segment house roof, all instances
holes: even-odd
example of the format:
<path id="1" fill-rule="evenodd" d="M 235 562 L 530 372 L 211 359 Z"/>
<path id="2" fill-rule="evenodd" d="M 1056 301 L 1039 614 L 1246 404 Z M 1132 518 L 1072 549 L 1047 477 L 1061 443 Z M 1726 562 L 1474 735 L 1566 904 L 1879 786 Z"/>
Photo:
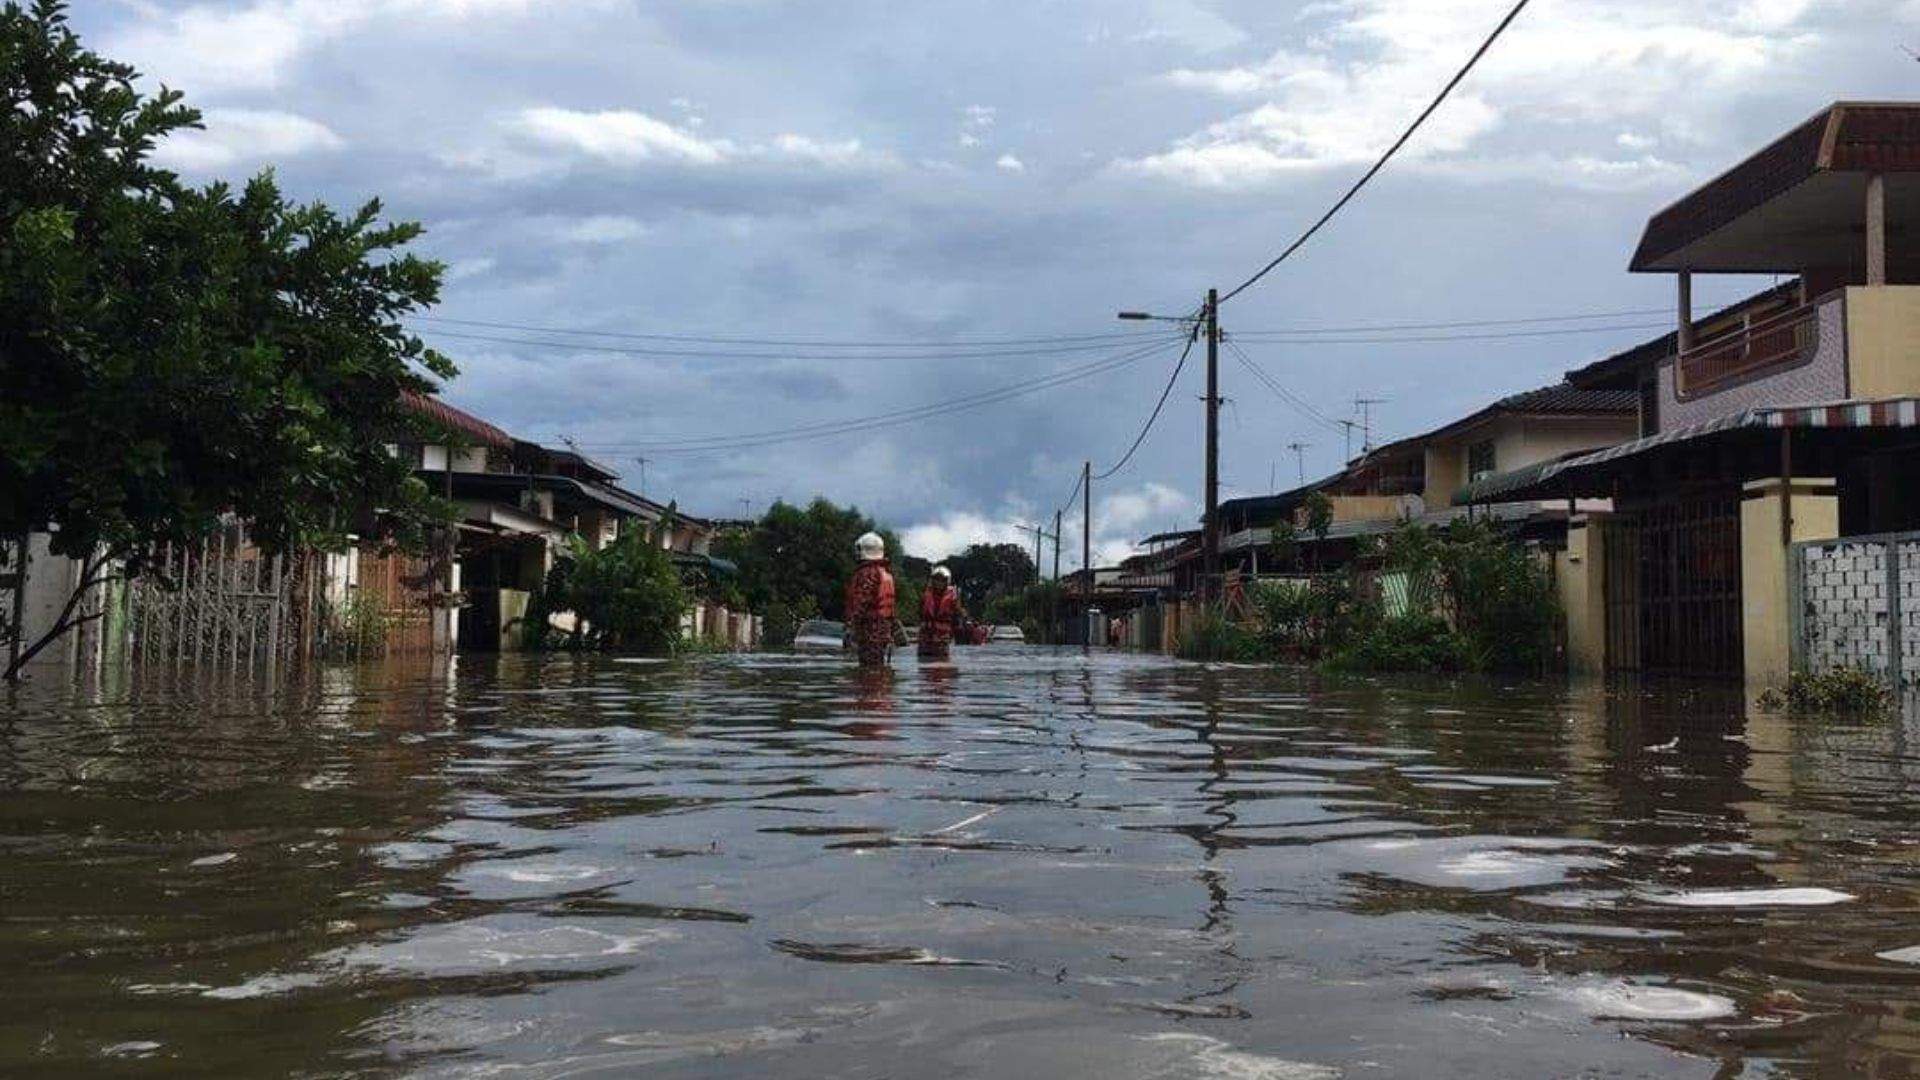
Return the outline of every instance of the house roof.
<path id="1" fill-rule="evenodd" d="M 454 432 L 468 437 L 482 444 L 503 449 L 513 449 L 515 441 L 507 432 L 492 424 L 453 406 L 436 396 L 409 391 L 402 391 L 402 401 L 407 407 Z"/>
<path id="2" fill-rule="evenodd" d="M 1305 501 L 1308 496 L 1338 482 L 1345 474 L 1344 470 L 1281 493 L 1232 499 L 1219 503 L 1218 509 L 1223 519 L 1245 518 L 1250 519 L 1285 514 Z"/>
<path id="3" fill-rule="evenodd" d="M 1748 271 L 1788 268 L 1757 263 L 1789 254 L 1778 233 L 1768 243 L 1734 235 L 1740 232 L 1763 233 L 1767 223 L 1750 220 L 1746 229 L 1729 229 L 1765 205 L 1782 199 L 1794 203 L 1792 214 L 1770 215 L 1792 221 L 1797 232 L 1805 233 L 1822 218 L 1848 211 L 1859 214 L 1860 177 L 1845 174 L 1920 172 L 1920 103 L 1839 102 L 1831 105 L 1748 158 L 1659 212 L 1650 220 L 1629 265 L 1633 271 L 1715 270 Z"/>
<path id="4" fill-rule="evenodd" d="M 1376 447 L 1355 466 L 1362 467 L 1372 461 L 1414 448 L 1426 442 L 1501 415 L 1542 416 L 1625 416 L 1638 414 L 1638 396 L 1633 390 L 1587 389 L 1563 383 L 1510 395 L 1466 416 L 1451 421 L 1433 430 Z"/>

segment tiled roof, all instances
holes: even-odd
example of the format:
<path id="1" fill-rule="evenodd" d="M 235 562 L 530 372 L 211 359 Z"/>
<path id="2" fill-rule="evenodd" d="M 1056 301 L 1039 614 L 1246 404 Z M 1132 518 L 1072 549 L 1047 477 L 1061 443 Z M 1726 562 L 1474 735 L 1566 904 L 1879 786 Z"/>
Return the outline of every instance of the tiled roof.
<path id="1" fill-rule="evenodd" d="M 1535 414 L 1635 414 L 1638 408 L 1638 395 L 1632 390 L 1587 390 L 1563 383 L 1512 395 L 1493 404 L 1494 410 Z"/>
<path id="2" fill-rule="evenodd" d="M 434 396 L 407 391 L 402 391 L 403 402 L 414 411 L 456 432 L 485 445 L 506 449 L 513 449 L 514 439 L 500 428 L 461 410 Z"/>
<path id="3" fill-rule="evenodd" d="M 1834 104 L 1736 166 L 1659 212 L 1649 221 L 1629 268 L 1645 271 L 1664 258 L 1701 239 L 1822 172 L 1920 171 L 1920 103 L 1840 103 Z"/>

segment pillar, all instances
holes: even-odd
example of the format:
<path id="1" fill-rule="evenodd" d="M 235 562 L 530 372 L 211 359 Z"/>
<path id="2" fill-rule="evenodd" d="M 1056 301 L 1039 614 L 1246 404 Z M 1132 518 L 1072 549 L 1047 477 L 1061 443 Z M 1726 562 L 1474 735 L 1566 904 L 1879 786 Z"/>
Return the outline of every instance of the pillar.
<path id="1" fill-rule="evenodd" d="M 1607 639 L 1606 626 L 1605 559 L 1606 523 L 1611 515 L 1602 512 L 1572 516 L 1568 523 L 1567 545 L 1557 579 L 1566 626 L 1566 645 L 1569 671 L 1576 674 L 1597 675 L 1605 673 Z"/>
<path id="2" fill-rule="evenodd" d="M 1755 691 L 1785 684 L 1791 665 L 1791 634 L 1794 621 L 1789 606 L 1789 548 L 1783 539 L 1795 542 L 1836 538 L 1838 534 L 1838 502 L 1835 483 L 1831 478 L 1794 478 L 1789 482 L 1776 477 L 1748 482 L 1743 488 L 1740 516 L 1744 668 L 1749 689 Z"/>
<path id="3" fill-rule="evenodd" d="M 1884 286 L 1887 282 L 1886 251 L 1886 203 L 1884 174 L 1868 173 L 1866 185 L 1865 226 L 1866 256 L 1866 285 L 1871 286 Z"/>
<path id="4" fill-rule="evenodd" d="M 1691 272 L 1682 270 L 1677 276 L 1677 351 L 1683 353 L 1691 349 L 1694 343 L 1694 324 L 1692 314 Z"/>

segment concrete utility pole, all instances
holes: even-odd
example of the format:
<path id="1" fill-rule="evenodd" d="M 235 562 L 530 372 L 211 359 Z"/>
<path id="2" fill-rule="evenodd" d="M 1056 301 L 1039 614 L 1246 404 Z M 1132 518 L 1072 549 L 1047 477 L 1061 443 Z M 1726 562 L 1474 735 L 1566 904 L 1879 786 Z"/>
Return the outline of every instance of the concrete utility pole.
<path id="1" fill-rule="evenodd" d="M 1084 586 L 1084 601 L 1086 606 L 1090 606 L 1093 593 L 1093 569 L 1091 565 L 1091 487 L 1092 481 L 1090 460 L 1083 463 L 1082 491 L 1083 507 L 1083 532 L 1082 569 L 1086 579 Z"/>
<path id="2" fill-rule="evenodd" d="M 1296 441 L 1287 445 L 1296 455 L 1299 482 L 1304 484 L 1304 449 L 1309 448 L 1311 444 Z"/>
<path id="3" fill-rule="evenodd" d="M 1050 625 L 1056 645 L 1063 629 L 1062 616 L 1062 604 L 1059 587 L 1060 581 L 1061 538 L 1062 528 L 1062 511 L 1057 509 L 1055 515 L 1053 538 L 1053 569 L 1052 573 L 1053 587 L 1051 595 Z"/>
<path id="4" fill-rule="evenodd" d="M 1204 581 L 1201 592 L 1204 599 L 1212 600 L 1219 572 L 1218 498 L 1219 488 L 1219 418 L 1218 355 L 1220 332 L 1217 316 L 1218 292 L 1210 287 L 1208 291 L 1204 318 L 1207 339 L 1206 410 L 1206 456 L 1203 530 L 1202 536 Z"/>

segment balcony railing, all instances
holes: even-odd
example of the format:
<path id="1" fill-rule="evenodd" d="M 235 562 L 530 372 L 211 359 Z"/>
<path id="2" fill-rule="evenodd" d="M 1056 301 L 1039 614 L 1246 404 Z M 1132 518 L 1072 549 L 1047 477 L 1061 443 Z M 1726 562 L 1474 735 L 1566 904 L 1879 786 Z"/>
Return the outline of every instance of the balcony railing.
<path id="1" fill-rule="evenodd" d="M 1754 321 L 1699 344 L 1678 356 L 1675 369 L 1675 393 L 1682 402 L 1708 394 L 1753 377 L 1795 366 L 1811 358 L 1818 346 L 1818 301 Z"/>

